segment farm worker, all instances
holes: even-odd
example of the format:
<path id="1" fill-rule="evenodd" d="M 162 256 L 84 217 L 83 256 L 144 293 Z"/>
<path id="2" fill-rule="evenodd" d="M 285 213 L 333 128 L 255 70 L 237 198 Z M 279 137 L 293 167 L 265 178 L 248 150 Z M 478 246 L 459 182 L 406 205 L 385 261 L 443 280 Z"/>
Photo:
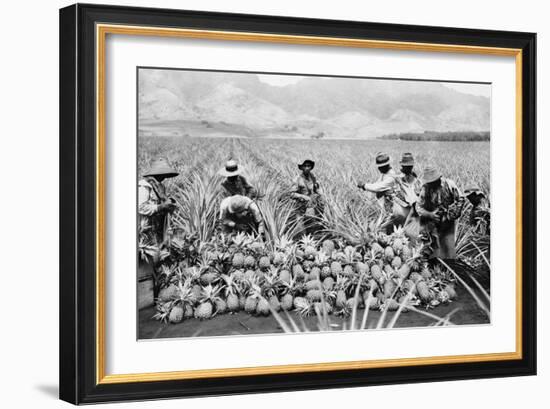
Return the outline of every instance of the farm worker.
<path id="1" fill-rule="evenodd" d="M 223 199 L 220 205 L 220 210 L 219 221 L 222 227 L 224 233 L 240 232 L 253 233 L 263 236 L 265 231 L 264 222 L 257 204 L 251 199 L 245 196 L 239 195 L 235 195 Z"/>
<path id="2" fill-rule="evenodd" d="M 441 173 L 433 166 L 429 166 L 425 168 L 422 181 L 423 185 L 417 204 L 416 208 L 420 217 L 421 229 L 421 239 L 424 245 L 423 251 L 428 258 L 432 258 L 437 257 L 445 259 L 452 259 L 456 258 L 455 238 L 455 222 L 460 216 L 464 202 L 464 198 L 462 197 L 458 188 L 452 180 L 442 177 Z"/>
<path id="3" fill-rule="evenodd" d="M 406 234 L 414 244 L 418 238 L 420 227 L 419 217 L 415 207 L 422 187 L 422 183 L 414 170 L 415 161 L 412 153 L 407 152 L 403 154 L 399 163 L 401 167 L 401 172 L 398 179 L 400 188 L 397 193 L 397 195 L 402 201 L 407 203 L 407 206 L 403 208 L 407 213 L 406 219 L 404 225 L 404 229 Z"/>
<path id="4" fill-rule="evenodd" d="M 237 195 L 246 196 L 254 199 L 257 195 L 256 190 L 248 182 L 242 174 L 243 168 L 239 166 L 236 160 L 228 160 L 224 167 L 219 170 L 218 174 L 226 178 L 222 184 L 225 191 L 225 197 Z"/>
<path id="5" fill-rule="evenodd" d="M 486 203 L 486 197 L 479 187 L 475 186 L 470 186 L 464 190 L 464 194 L 470 203 L 471 205 L 469 217 L 469 224 L 473 227 L 476 234 L 486 235 L 490 233 L 490 210 Z"/>
<path id="6" fill-rule="evenodd" d="M 398 176 L 393 170 L 390 164 L 390 157 L 385 153 L 379 152 L 375 158 L 375 163 L 380 173 L 378 180 L 372 183 L 366 183 L 360 182 L 357 186 L 361 189 L 375 194 L 378 202 L 383 212 L 383 216 L 389 216 L 389 220 L 384 225 L 385 229 L 388 234 L 392 233 L 394 226 L 404 225 L 409 212 L 409 204 L 402 198 L 397 195 L 401 188 Z"/>
<path id="7" fill-rule="evenodd" d="M 320 191 L 320 187 L 315 176 L 312 171 L 315 166 L 315 161 L 306 158 L 302 163 L 297 165 L 301 172 L 295 179 L 289 196 L 297 202 L 298 222 L 300 226 L 297 230 L 302 230 L 304 234 L 308 234 L 313 233 L 316 229 L 316 224 L 314 218 L 322 213 L 324 209 L 324 203 Z"/>
<path id="8" fill-rule="evenodd" d="M 176 208 L 175 201 L 167 195 L 163 182 L 165 179 L 175 177 L 180 173 L 173 169 L 165 158 L 160 158 L 152 162 L 150 170 L 144 174 L 142 179 L 138 183 L 138 212 L 140 220 L 140 233 L 146 237 L 147 245 L 156 247 L 157 251 L 150 261 L 140 260 L 138 268 L 138 275 L 139 279 L 145 279 L 152 275 L 153 281 L 153 292 L 155 298 L 158 295 L 159 285 L 158 279 L 161 267 L 160 256 L 161 249 L 167 245 L 169 241 L 171 232 L 170 225 L 170 215 Z"/>
<path id="9" fill-rule="evenodd" d="M 166 226 L 168 217 L 176 208 L 175 200 L 167 195 L 163 182 L 165 179 L 175 177 L 180 173 L 173 169 L 165 158 L 159 158 L 153 162 L 149 171 L 144 174 L 142 179 L 138 183 L 138 211 L 140 218 L 148 224 L 151 230 L 151 238 L 155 245 L 162 245 L 166 238 L 167 231 Z"/>

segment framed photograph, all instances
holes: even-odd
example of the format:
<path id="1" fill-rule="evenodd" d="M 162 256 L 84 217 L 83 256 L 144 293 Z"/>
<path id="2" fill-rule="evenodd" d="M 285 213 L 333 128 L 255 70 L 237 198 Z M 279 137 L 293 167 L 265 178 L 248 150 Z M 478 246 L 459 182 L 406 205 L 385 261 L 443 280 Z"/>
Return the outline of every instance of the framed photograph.
<path id="1" fill-rule="evenodd" d="M 536 233 L 535 76 L 536 34 L 528 33 L 107 6 L 75 5 L 60 10 L 60 399 L 76 404 L 115 401 L 344 387 L 536 374 Z"/>

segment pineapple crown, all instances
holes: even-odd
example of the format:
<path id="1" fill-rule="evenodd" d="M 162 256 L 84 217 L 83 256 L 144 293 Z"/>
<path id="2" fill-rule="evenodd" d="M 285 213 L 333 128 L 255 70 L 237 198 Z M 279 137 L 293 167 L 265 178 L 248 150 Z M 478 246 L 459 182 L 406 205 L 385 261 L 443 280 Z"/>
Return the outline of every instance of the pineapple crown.
<path id="1" fill-rule="evenodd" d="M 202 288 L 201 295 L 199 300 L 201 303 L 208 302 L 214 303 L 218 300 L 220 299 L 219 294 L 221 290 L 221 286 L 217 286 L 213 287 L 210 283 L 208 286 Z"/>

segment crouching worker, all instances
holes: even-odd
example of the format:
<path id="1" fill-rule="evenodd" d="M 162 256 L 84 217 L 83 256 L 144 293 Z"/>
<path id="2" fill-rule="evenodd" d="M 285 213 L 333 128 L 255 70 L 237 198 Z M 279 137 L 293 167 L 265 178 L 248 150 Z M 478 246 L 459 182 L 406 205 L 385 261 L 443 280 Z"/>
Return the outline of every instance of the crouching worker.
<path id="1" fill-rule="evenodd" d="M 486 195 L 476 186 L 471 186 L 465 189 L 464 194 L 471 204 L 469 219 L 469 223 L 473 228 L 475 233 L 481 235 L 486 235 L 490 234 L 490 210 L 486 203 Z"/>
<path id="2" fill-rule="evenodd" d="M 157 298 L 160 284 L 158 278 L 160 274 L 161 266 L 160 253 L 163 248 L 169 246 L 171 233 L 170 216 L 176 208 L 175 200 L 168 196 L 163 181 L 176 176 L 180 173 L 171 167 L 166 159 L 161 158 L 154 161 L 149 171 L 144 174 L 142 179 L 138 183 L 138 210 L 140 226 L 140 234 L 144 239 L 146 245 L 156 249 L 155 255 L 146 260 L 140 260 L 138 270 L 138 279 L 140 283 L 152 280 L 153 291 L 152 297 Z M 141 307 L 152 304 L 152 298 L 146 294 L 142 297 L 137 297 Z"/>
<path id="3" fill-rule="evenodd" d="M 460 217 L 464 203 L 464 199 L 461 195 L 457 186 L 452 180 L 442 177 L 438 170 L 433 167 L 427 167 L 424 172 L 423 177 L 423 185 L 416 208 L 420 217 L 421 229 L 421 234 L 420 238 L 423 243 L 423 252 L 427 258 L 456 259 L 455 234 L 455 221 Z"/>
<path id="4" fill-rule="evenodd" d="M 247 197 L 239 195 L 235 195 L 223 199 L 220 205 L 220 212 L 219 221 L 222 231 L 227 234 L 242 232 L 250 234 L 257 234 L 262 238 L 265 232 L 264 222 L 257 204 L 251 199 Z"/>

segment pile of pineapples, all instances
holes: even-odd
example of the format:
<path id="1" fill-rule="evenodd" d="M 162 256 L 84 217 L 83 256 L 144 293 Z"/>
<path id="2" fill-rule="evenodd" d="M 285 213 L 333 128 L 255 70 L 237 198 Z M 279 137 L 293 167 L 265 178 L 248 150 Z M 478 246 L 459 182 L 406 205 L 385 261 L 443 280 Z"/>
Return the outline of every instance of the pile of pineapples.
<path id="1" fill-rule="evenodd" d="M 396 229 L 392 235 L 377 233 L 370 245 L 355 247 L 335 240 L 327 239 L 318 242 L 309 235 L 296 242 L 284 237 L 272 245 L 267 245 L 253 237 L 242 233 L 232 237 L 220 236 L 198 249 L 200 257 L 196 265 L 189 266 L 186 259 L 165 270 L 167 285 L 159 293 L 155 318 L 165 322 L 178 323 L 185 319 L 209 319 L 217 315 L 242 311 L 252 315 L 265 316 L 283 311 L 294 311 L 303 316 L 318 314 L 350 315 L 355 308 L 406 312 L 410 309 L 419 307 L 432 308 L 442 303 L 447 303 L 456 297 L 454 277 L 439 267 L 429 268 L 421 256 L 420 249 L 410 244 L 402 229 Z"/>

